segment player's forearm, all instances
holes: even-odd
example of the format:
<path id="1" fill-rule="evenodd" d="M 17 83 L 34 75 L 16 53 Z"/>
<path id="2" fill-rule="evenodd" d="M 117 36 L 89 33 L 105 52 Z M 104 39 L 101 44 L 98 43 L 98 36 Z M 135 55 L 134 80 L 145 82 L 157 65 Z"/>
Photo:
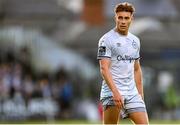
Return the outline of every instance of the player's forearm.
<path id="1" fill-rule="evenodd" d="M 106 82 L 108 86 L 112 92 L 118 91 L 116 86 L 115 85 L 113 81 L 112 76 L 109 70 L 110 69 L 108 69 L 101 67 L 101 74 L 104 79 Z"/>
<path id="2" fill-rule="evenodd" d="M 141 68 L 138 68 L 138 70 L 135 70 L 135 75 L 134 73 L 135 77 L 136 86 L 137 88 L 139 93 L 142 97 L 143 99 L 144 97 L 143 87 L 142 78 L 142 73 Z"/>

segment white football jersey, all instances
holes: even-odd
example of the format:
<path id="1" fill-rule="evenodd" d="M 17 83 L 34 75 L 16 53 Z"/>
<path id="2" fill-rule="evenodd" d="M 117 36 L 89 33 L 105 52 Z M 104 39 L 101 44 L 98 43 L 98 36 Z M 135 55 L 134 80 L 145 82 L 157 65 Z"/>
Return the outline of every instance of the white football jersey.
<path id="1" fill-rule="evenodd" d="M 127 36 L 124 36 L 115 31 L 115 29 L 112 29 L 112 30 L 108 32 L 103 36 L 102 36 L 100 40 L 99 39 L 98 50 L 97 59 L 109 58 L 111 60 L 111 64 L 110 71 L 112 75 L 113 80 L 116 86 L 122 95 L 132 95 L 138 93 L 135 82 L 134 77 L 134 64 L 135 60 L 139 59 L 140 43 L 139 39 L 134 35 L 129 32 Z M 105 81 L 104 79 L 102 83 L 101 94 L 101 98 L 112 96 L 112 93 Z"/>

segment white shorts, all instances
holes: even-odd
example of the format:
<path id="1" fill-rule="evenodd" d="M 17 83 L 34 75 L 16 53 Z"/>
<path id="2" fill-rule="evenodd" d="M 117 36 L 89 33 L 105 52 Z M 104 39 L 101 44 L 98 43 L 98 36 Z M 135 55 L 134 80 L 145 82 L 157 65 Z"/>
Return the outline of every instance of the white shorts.
<path id="1" fill-rule="evenodd" d="M 130 113 L 135 112 L 146 112 L 146 108 L 145 104 L 143 100 L 139 94 L 135 94 L 137 95 L 131 95 L 123 96 L 124 100 L 124 107 L 125 108 L 121 109 L 121 117 L 123 118 L 127 118 Z M 108 106 L 114 106 L 115 104 L 113 100 L 112 95 L 111 97 L 107 97 L 102 99 L 101 100 L 103 107 L 104 110 L 106 110 Z"/>

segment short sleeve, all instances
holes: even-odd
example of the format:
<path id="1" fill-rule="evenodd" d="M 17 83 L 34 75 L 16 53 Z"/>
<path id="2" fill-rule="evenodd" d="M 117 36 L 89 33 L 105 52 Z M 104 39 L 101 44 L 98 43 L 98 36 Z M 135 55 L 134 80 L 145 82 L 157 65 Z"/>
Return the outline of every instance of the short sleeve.
<path id="1" fill-rule="evenodd" d="M 98 48 L 97 59 L 107 58 L 111 58 L 111 51 L 109 43 L 107 39 L 105 39 L 101 38 L 99 41 Z"/>
<path id="2" fill-rule="evenodd" d="M 136 60 L 140 59 L 140 40 L 138 38 L 137 43 L 137 48 L 138 46 L 137 51 L 135 58 Z"/>

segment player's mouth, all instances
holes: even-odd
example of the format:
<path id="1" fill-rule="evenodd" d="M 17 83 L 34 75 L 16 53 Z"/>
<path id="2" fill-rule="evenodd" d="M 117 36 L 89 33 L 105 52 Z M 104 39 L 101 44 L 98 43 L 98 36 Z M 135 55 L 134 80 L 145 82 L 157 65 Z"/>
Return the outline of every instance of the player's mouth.
<path id="1" fill-rule="evenodd" d="M 126 26 L 120 26 L 120 28 L 125 29 L 126 29 Z"/>

